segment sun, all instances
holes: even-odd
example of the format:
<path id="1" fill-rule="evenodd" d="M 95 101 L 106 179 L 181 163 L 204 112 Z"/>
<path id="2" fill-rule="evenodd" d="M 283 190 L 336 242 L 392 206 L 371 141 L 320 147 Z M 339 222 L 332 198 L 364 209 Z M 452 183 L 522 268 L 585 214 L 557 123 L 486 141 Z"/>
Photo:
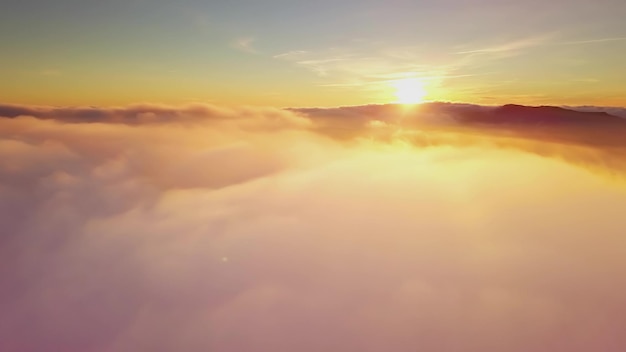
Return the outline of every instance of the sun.
<path id="1" fill-rule="evenodd" d="M 424 82 L 422 80 L 415 78 L 407 78 L 393 81 L 392 85 L 395 89 L 395 94 L 397 99 L 397 103 L 404 104 L 419 104 L 424 102 L 427 95 L 428 94 L 425 88 Z"/>

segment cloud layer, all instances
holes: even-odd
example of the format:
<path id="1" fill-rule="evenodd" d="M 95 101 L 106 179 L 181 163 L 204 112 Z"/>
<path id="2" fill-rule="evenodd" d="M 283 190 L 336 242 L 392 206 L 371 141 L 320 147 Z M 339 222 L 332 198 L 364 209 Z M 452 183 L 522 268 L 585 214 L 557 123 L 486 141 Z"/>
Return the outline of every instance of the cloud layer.
<path id="1" fill-rule="evenodd" d="M 547 128 L 515 124 L 467 123 L 467 111 L 491 112 L 494 108 L 459 105 L 408 110 L 393 106 L 286 110 L 218 107 L 199 105 L 181 107 L 145 105 L 117 109 L 2 106 L 0 124 L 0 259 L 0 351 L 68 350 L 73 351 L 453 351 L 616 351 L 626 349 L 624 294 L 626 190 L 622 174 L 624 145 L 613 141 L 613 126 L 596 126 L 588 136 L 570 124 Z"/>

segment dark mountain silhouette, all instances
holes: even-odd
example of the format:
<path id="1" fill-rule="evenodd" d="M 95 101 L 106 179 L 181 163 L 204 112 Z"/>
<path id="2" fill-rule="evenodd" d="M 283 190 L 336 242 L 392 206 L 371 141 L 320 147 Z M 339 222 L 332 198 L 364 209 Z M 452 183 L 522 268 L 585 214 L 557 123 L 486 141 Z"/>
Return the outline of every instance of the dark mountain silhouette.
<path id="1" fill-rule="evenodd" d="M 626 125 L 626 120 L 609 114 L 605 112 L 591 112 L 571 110 L 559 107 L 551 106 L 541 106 L 535 107 L 510 104 L 487 110 L 486 109 L 476 110 L 468 110 L 459 114 L 458 121 L 468 123 L 504 124 L 521 125 L 578 125 L 613 124 Z"/>
<path id="2" fill-rule="evenodd" d="M 562 143 L 583 145 L 591 147 L 599 147 L 622 148 L 626 147 L 626 119 L 603 112 L 581 111 L 552 106 L 541 106 L 535 107 L 510 104 L 498 107 L 486 108 L 482 107 L 470 109 L 455 109 L 455 112 L 450 114 L 457 123 L 458 127 L 470 133 L 489 133 L 499 135 L 515 136 L 530 139 Z"/>

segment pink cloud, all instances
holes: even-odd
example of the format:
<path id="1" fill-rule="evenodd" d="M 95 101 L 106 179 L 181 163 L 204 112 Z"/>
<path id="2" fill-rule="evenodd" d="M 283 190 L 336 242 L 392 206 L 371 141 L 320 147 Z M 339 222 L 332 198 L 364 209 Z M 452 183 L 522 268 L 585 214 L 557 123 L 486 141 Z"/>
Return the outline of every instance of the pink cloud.
<path id="1" fill-rule="evenodd" d="M 233 109 L 199 105 L 180 107 L 145 105 L 116 109 L 12 107 L 15 118 L 0 119 L 0 259 L 0 350 L 35 351 L 54 349 L 73 351 L 367 351 L 463 350 L 468 351 L 555 351 L 622 350 L 626 345 L 621 329 L 625 321 L 624 237 L 626 201 L 623 178 L 609 178 L 588 169 L 616 170 L 621 166 L 616 156 L 622 146 L 598 143 L 602 134 L 587 142 L 578 135 L 562 142 L 563 134 L 522 130 L 512 135 L 504 133 L 509 127 L 494 129 L 458 124 L 451 109 L 401 115 L 391 107 L 294 111 L 248 108 Z M 442 116 L 450 117 L 445 124 L 433 125 Z"/>

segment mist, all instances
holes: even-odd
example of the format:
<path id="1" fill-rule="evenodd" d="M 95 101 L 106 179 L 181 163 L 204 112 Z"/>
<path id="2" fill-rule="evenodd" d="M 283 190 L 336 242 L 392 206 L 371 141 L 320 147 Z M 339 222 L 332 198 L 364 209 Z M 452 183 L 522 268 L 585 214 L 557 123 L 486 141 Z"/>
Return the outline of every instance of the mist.
<path id="1" fill-rule="evenodd" d="M 235 108 L 195 105 L 182 108 L 144 105 L 118 109 L 63 109 L 14 107 L 0 122 L 0 310 L 0 350 L 7 351 L 263 351 L 619 351 L 626 348 L 622 327 L 626 324 L 626 277 L 624 147 L 612 126 L 597 126 L 592 139 L 571 125 L 538 130 L 513 125 L 499 126 L 465 124 L 450 111 L 403 111 L 387 107 L 337 111 Z"/>

